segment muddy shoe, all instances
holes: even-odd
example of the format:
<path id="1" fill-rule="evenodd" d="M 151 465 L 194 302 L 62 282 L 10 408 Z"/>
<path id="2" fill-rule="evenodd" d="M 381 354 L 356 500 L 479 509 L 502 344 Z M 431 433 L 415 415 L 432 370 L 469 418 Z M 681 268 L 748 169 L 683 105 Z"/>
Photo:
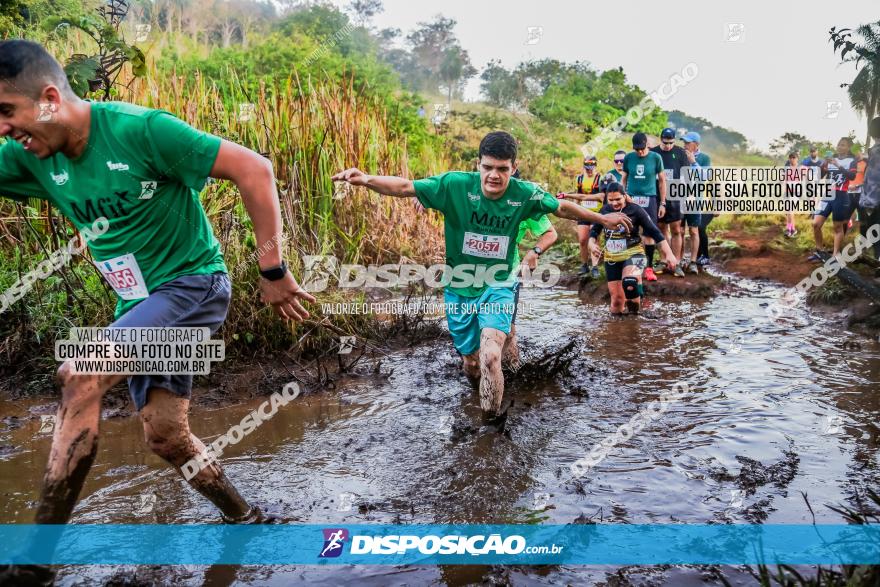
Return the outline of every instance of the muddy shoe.
<path id="1" fill-rule="evenodd" d="M 483 420 L 483 425 L 480 431 L 487 432 L 495 432 L 501 434 L 505 433 L 507 418 L 508 418 L 509 410 L 514 404 L 514 400 L 507 400 L 502 403 L 502 405 L 500 413 L 495 414 L 483 412 L 482 416 Z"/>
<path id="2" fill-rule="evenodd" d="M 630 300 L 627 300 L 625 303 L 627 309 L 630 314 L 639 314 L 640 308 L 640 304 Z"/>
<path id="3" fill-rule="evenodd" d="M 25 587 L 50 586 L 54 584 L 55 572 L 51 567 L 44 565 L 0 565 L 0 587 Z"/>

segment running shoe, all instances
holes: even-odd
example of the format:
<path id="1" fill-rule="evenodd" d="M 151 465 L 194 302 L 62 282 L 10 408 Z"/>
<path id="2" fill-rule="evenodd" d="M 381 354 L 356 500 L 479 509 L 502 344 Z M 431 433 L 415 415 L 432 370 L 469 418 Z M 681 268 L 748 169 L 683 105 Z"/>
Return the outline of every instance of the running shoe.
<path id="1" fill-rule="evenodd" d="M 792 238 L 796 236 L 798 233 L 797 229 L 793 227 L 792 226 L 791 232 L 789 236 Z"/>
<path id="2" fill-rule="evenodd" d="M 578 273 L 578 275 L 583 276 L 587 275 L 590 271 L 590 267 L 589 263 L 583 263 Z"/>
<path id="3" fill-rule="evenodd" d="M 688 270 L 691 274 L 698 275 L 699 273 L 699 268 L 697 264 L 695 263 L 690 263 L 688 266 Z"/>
<path id="4" fill-rule="evenodd" d="M 675 277 L 681 278 L 685 277 L 685 274 L 683 270 L 680 265 L 678 266 L 676 266 L 676 267 L 673 274 Z"/>
<path id="5" fill-rule="evenodd" d="M 590 275 L 592 279 L 597 280 L 601 277 L 600 276 L 599 268 L 595 266 L 590 270 Z"/>
<path id="6" fill-rule="evenodd" d="M 650 268 L 645 269 L 644 275 L 646 280 L 650 282 L 657 281 L 658 279 L 653 269 L 653 268 L 648 267 Z"/>
<path id="7" fill-rule="evenodd" d="M 666 272 L 667 267 L 667 263 L 664 261 L 658 261 L 658 262 L 654 264 L 654 270 L 656 274 L 663 274 L 665 270 Z"/>
<path id="8" fill-rule="evenodd" d="M 697 264 L 700 266 L 707 266 L 710 262 L 710 260 L 708 256 L 702 255 L 700 256 L 699 256 L 697 260 Z"/>
<path id="9" fill-rule="evenodd" d="M 811 255 L 807 257 L 807 261 L 814 262 L 823 262 L 822 258 L 819 251 L 814 251 Z"/>

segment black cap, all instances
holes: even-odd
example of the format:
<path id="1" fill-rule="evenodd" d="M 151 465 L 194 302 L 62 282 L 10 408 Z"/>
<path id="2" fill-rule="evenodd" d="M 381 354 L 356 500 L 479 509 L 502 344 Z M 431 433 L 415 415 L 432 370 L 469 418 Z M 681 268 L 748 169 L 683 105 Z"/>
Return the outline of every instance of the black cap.
<path id="1" fill-rule="evenodd" d="M 634 149 L 643 149 L 647 147 L 647 138 L 646 134 L 642 132 L 638 132 L 633 136 L 632 140 L 632 144 Z"/>
<path id="2" fill-rule="evenodd" d="M 661 139 L 675 139 L 675 134 L 676 136 L 675 130 L 671 128 L 665 128 L 661 133 Z"/>

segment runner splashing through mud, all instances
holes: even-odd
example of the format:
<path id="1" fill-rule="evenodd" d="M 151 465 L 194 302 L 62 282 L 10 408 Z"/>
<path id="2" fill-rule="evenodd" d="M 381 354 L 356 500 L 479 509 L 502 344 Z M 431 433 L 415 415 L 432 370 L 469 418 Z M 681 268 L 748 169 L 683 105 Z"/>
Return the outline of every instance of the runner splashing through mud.
<path id="1" fill-rule="evenodd" d="M 263 276 L 260 285 L 263 298 L 284 319 L 302 320 L 309 315 L 299 301 L 314 301 L 286 270 L 281 257 L 281 217 L 271 164 L 261 156 L 241 146 L 196 130 L 166 112 L 120 103 L 83 101 L 73 93 L 63 69 L 39 44 L 13 39 L 0 43 L 0 135 L 10 139 L 0 147 L 0 194 L 20 201 L 32 196 L 50 201 L 81 232 L 103 217 L 109 228 L 102 236 L 88 243 L 94 260 L 125 272 L 126 280 L 108 279 L 118 295 L 115 327 L 207 327 L 215 333 L 224 322 L 232 291 L 221 251 L 197 196 L 209 177 L 228 179 L 237 185 L 254 225 Z M 102 396 L 126 375 L 79 375 L 68 360 L 59 367 L 57 379 L 62 392 L 50 455 L 35 518 L 39 524 L 67 523 L 96 455 Z M 129 391 L 140 414 L 148 447 L 177 469 L 204 450 L 202 442 L 189 431 L 188 412 L 192 374 L 137 375 L 128 378 Z M 218 506 L 227 521 L 251 521 L 260 517 L 259 510 L 250 507 L 215 462 L 190 479 L 191 486 Z M 38 570 L 7 567 L 0 583 L 25 584 Z M 51 121 L 39 120 L 36 112 L 52 112 Z"/>
<path id="2" fill-rule="evenodd" d="M 517 141 L 508 133 L 499 131 L 487 134 L 481 141 L 479 149 L 479 173 L 451 172 L 415 181 L 401 177 L 368 175 L 356 168 L 350 168 L 335 175 L 332 179 L 363 187 L 387 196 L 414 197 L 423 205 L 443 212 L 447 264 L 455 275 L 464 276 L 460 281 L 455 279 L 445 288 L 446 316 L 454 347 L 462 355 L 464 372 L 473 383 L 479 384 L 480 404 L 488 424 L 502 428 L 508 412 L 502 406 L 504 382 L 501 366 L 502 349 L 510 332 L 517 299 L 517 281 L 514 263 L 515 239 L 523 220 L 551 213 L 563 218 L 588 221 L 609 228 L 622 224 L 629 228 L 633 223 L 625 214 L 613 213 L 603 216 L 570 202 L 561 201 L 535 184 L 513 178 L 517 161 Z"/>

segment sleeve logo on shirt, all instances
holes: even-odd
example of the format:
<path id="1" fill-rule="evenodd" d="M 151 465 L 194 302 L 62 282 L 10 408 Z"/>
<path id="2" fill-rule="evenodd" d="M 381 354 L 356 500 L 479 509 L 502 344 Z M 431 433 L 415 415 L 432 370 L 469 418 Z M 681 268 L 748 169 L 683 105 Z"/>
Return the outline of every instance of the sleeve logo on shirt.
<path id="1" fill-rule="evenodd" d="M 69 179 L 69 175 L 67 170 L 65 170 L 59 174 L 55 174 L 50 171 L 50 175 L 55 184 L 59 186 L 65 185 Z"/>

